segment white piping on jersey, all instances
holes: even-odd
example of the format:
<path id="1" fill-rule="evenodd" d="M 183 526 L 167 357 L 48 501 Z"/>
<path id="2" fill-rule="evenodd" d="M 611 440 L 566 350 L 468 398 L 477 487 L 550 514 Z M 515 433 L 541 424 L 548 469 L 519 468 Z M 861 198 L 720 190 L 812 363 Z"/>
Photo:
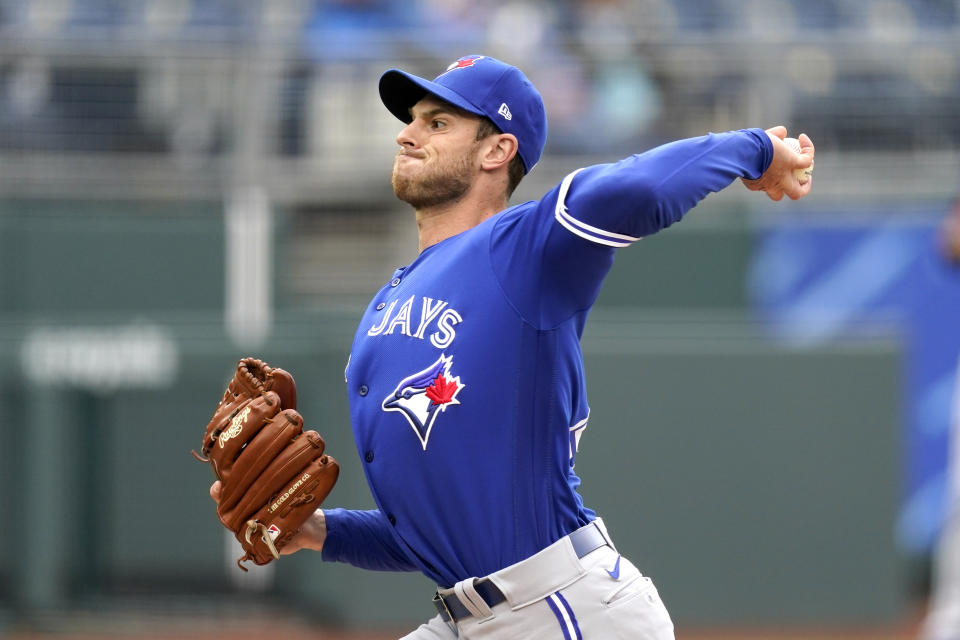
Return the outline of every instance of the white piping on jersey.
<path id="1" fill-rule="evenodd" d="M 566 196 L 574 177 L 582 168 L 567 175 L 561 183 L 555 210 L 555 217 L 564 227 L 576 235 L 596 243 L 616 247 L 626 247 L 642 238 L 611 232 L 590 225 L 576 219 L 568 213 L 565 203 Z"/>
<path id="2" fill-rule="evenodd" d="M 589 419 L 590 411 L 589 409 L 586 417 L 569 428 L 571 436 L 569 444 L 569 458 L 572 460 L 579 447 L 579 442 L 585 428 Z"/>

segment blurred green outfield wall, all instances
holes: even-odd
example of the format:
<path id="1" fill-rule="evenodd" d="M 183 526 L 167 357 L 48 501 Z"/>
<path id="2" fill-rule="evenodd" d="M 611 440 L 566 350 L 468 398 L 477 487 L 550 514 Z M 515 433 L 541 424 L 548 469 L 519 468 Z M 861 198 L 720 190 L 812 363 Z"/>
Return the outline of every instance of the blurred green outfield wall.
<path id="1" fill-rule="evenodd" d="M 750 241 L 745 230 L 664 233 L 621 255 L 583 341 L 593 414 L 576 461 L 586 502 L 604 517 L 621 550 L 654 578 L 679 624 L 880 622 L 898 617 L 906 600 L 892 531 L 898 492 L 898 348 L 885 342 L 793 351 L 771 344 L 737 311 Z M 223 533 L 207 494 L 210 471 L 190 456 L 237 359 L 246 354 L 227 341 L 222 326 L 222 221 L 218 205 L 145 213 L 114 205 L 110 211 L 88 208 L 7 209 L 0 217 L 0 300 L 0 353 L 4 366 L 0 507 L 16 525 L 0 529 L 0 591 L 7 606 L 23 609 L 70 605 L 94 594 L 230 592 Z M 322 312 L 279 310 L 273 336 L 256 354 L 293 371 L 299 383 L 301 411 L 323 434 L 344 469 L 331 503 L 356 508 L 372 507 L 350 433 L 342 375 L 358 310 Z M 302 553 L 278 562 L 272 597 L 344 625 L 411 626 L 431 615 L 429 582 L 418 575 L 384 575 L 321 563 L 317 554 Z M 112 354 L 129 360 L 129 370 L 90 374 L 60 361 L 27 373 L 20 361 L 26 344 L 41 354 L 77 357 L 65 344 L 80 341 L 95 356 L 126 339 L 150 343 Z M 169 375 L 146 376 L 137 369 L 153 358 Z M 671 312 L 625 307 L 633 291 L 638 303 L 681 309 Z M 699 293 L 714 310 L 689 308 Z M 683 269 L 667 268 L 668 254 L 682 257 Z"/>
<path id="2" fill-rule="evenodd" d="M 174 310 L 218 312 L 223 306 L 223 227 L 220 203 L 198 204 L 150 205 L 126 202 L 98 203 L 33 202 L 0 202 L 0 312 L 35 317 L 45 315 L 107 314 L 122 316 Z"/>

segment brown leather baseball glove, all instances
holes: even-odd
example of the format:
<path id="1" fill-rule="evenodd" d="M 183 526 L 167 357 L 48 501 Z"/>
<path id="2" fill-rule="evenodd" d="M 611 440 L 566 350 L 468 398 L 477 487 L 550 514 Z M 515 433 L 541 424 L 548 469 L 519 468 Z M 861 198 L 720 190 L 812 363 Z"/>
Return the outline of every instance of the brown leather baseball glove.
<path id="1" fill-rule="evenodd" d="M 279 557 L 279 550 L 283 548 L 328 495 L 338 478 L 339 466 L 333 458 L 324 454 L 325 442 L 315 430 L 303 431 L 303 419 L 296 410 L 296 387 L 291 374 L 253 358 L 244 358 L 240 363 L 205 431 L 200 455 L 193 452 L 196 458 L 211 465 L 216 476 L 221 482 L 221 493 L 217 511 L 220 521 L 235 534 L 246 553 L 238 559 L 238 566 L 246 571 L 242 563 L 248 559 L 261 566 Z"/>

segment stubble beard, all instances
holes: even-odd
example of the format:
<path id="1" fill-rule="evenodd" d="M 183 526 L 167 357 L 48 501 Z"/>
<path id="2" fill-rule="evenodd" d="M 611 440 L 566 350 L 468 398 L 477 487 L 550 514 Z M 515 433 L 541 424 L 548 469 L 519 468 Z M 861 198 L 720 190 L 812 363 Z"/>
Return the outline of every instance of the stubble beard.
<path id="1" fill-rule="evenodd" d="M 409 204 L 415 209 L 420 210 L 450 203 L 462 198 L 471 187 L 473 171 L 473 155 L 472 148 L 445 165 L 437 166 L 425 165 L 411 174 L 401 175 L 395 163 L 392 175 L 392 185 L 397 198 Z"/>

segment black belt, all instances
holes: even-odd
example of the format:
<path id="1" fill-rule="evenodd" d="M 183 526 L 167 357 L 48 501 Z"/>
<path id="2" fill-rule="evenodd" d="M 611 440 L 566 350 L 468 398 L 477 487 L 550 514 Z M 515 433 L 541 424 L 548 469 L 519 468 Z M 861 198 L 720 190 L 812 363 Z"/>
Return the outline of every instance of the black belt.
<path id="1" fill-rule="evenodd" d="M 581 558 L 601 547 L 609 544 L 607 539 L 595 523 L 591 523 L 567 535 L 577 556 Z M 467 607 L 463 604 L 455 593 L 441 595 L 438 590 L 433 597 L 433 602 L 443 620 L 455 622 L 472 615 Z M 502 592 L 491 580 L 484 578 L 475 582 L 474 587 L 477 593 L 486 603 L 491 608 L 507 599 Z"/>
<path id="2" fill-rule="evenodd" d="M 455 622 L 473 615 L 454 593 L 443 596 L 437 591 L 433 598 L 433 602 L 443 620 Z M 478 594 L 490 608 L 506 600 L 505 594 L 491 581 L 487 579 L 481 579 L 474 584 L 474 588 Z"/>

